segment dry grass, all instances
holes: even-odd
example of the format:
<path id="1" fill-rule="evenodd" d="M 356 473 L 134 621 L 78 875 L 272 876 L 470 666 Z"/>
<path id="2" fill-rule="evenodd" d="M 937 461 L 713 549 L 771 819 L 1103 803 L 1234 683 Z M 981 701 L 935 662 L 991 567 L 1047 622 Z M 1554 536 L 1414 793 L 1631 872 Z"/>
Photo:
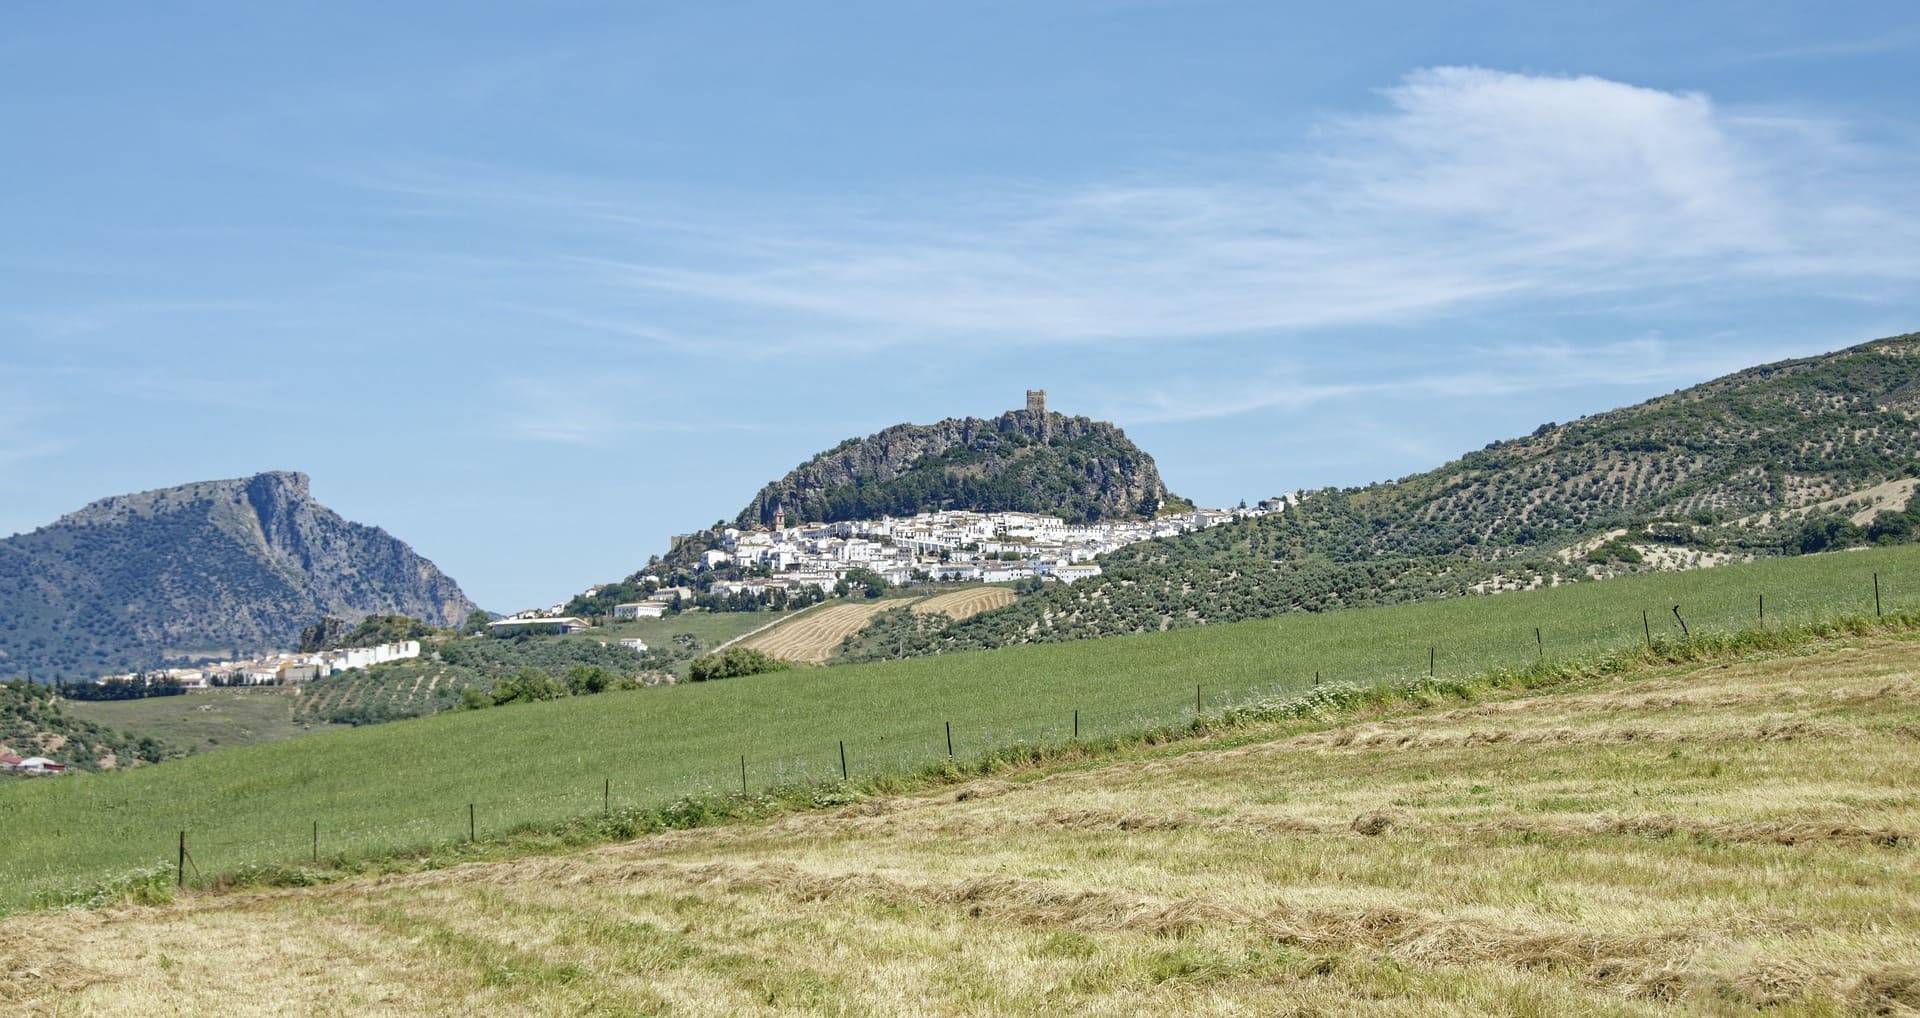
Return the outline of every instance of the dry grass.
<path id="1" fill-rule="evenodd" d="M 872 618 L 880 612 L 904 606 L 912 602 L 900 599 L 876 599 L 835 604 L 799 615 L 789 621 L 742 641 L 741 645 L 759 650 L 785 660 L 807 662 L 824 662 L 838 649 L 847 637 L 863 629 Z"/>
<path id="2" fill-rule="evenodd" d="M 169 907 L 15 917 L 0 926 L 0 1009 L 35 1014 L 268 1013 L 813 1013 L 1574 1014 L 1910 1014 L 1920 1007 L 1920 720 L 1919 641 L 1881 638 L 1729 665 L 1648 673 L 1555 695 L 1498 700 L 1221 748 L 1144 747 L 1117 761 L 872 800 L 765 824 L 674 832 L 579 854 L 425 870 L 302 890 L 201 895 Z"/>
<path id="3" fill-rule="evenodd" d="M 1003 587 L 983 586 L 935 595 L 914 605 L 912 609 L 915 613 L 922 614 L 943 613 L 956 620 L 966 619 L 986 611 L 1013 603 L 1016 597 L 1012 590 Z"/>

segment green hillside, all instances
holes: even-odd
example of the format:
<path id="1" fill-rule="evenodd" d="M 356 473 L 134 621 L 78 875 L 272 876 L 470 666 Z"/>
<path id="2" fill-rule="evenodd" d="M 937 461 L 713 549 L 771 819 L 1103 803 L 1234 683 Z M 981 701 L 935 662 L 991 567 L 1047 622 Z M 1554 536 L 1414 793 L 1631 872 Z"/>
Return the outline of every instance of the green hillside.
<path id="1" fill-rule="evenodd" d="M 1245 699 L 1310 689 L 1316 678 L 1369 682 L 1423 674 L 1431 658 L 1440 677 L 1549 658 L 1589 655 L 1643 640 L 1642 611 L 1655 635 L 1678 635 L 1674 604 L 1696 631 L 1753 625 L 1762 594 L 1770 623 L 1872 611 L 1875 572 L 1887 611 L 1920 609 L 1920 547 L 1909 546 L 1631 578 L 1494 597 L 1447 599 L 1400 607 L 1294 616 L 1178 632 L 779 674 L 455 713 L 194 756 L 159 767 L 0 787 L 1 908 L 77 894 L 102 881 L 171 861 L 183 829 L 203 871 L 227 871 L 252 863 L 295 861 L 309 851 L 316 823 L 323 853 L 383 852 L 464 836 L 471 804 L 480 831 L 589 813 L 608 795 L 615 804 L 661 804 L 687 793 L 740 788 L 743 755 L 751 788 L 838 776 L 841 742 L 853 777 L 905 771 L 944 758 L 950 721 L 956 755 L 969 760 L 1010 744 L 1064 740 L 1077 719 L 1084 737 L 1121 733 L 1192 717 L 1196 699 L 1210 712 Z"/>
<path id="2" fill-rule="evenodd" d="M 1281 513 L 1125 548 L 1102 558 L 1105 574 L 954 625 L 904 634 L 883 624 L 850 650 L 856 659 L 1088 638 L 1572 581 L 1907 540 L 1920 532 L 1920 503 L 1908 506 L 1920 461 L 1920 336 L 1912 333 L 1820 356 L 1756 367 L 1635 406 L 1539 429 L 1525 438 L 1498 442 L 1427 473 L 1359 488 L 1311 491 Z"/>
<path id="3" fill-rule="evenodd" d="M 42 756 L 76 768 L 124 767 L 160 761 L 174 752 L 167 744 L 147 733 L 134 734 L 89 716 L 88 705 L 76 705 L 61 700 L 54 688 L 15 680 L 0 683 L 0 750 L 22 757 Z M 166 697 L 178 707 L 185 697 Z M 12 780 L 1 774 L 0 780 Z"/>

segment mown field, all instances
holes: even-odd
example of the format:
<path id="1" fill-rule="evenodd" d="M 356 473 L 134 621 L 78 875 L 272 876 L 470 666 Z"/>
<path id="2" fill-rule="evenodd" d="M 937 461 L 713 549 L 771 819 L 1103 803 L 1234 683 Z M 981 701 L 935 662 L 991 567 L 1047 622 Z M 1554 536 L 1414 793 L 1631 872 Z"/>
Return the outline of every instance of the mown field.
<path id="1" fill-rule="evenodd" d="M 911 610 L 920 614 L 942 613 L 957 620 L 968 618 L 985 611 L 1011 604 L 1017 597 L 1010 588 L 995 586 L 979 586 L 932 596 L 913 605 Z"/>
<path id="2" fill-rule="evenodd" d="M 848 636 L 858 632 L 878 613 L 916 603 L 913 598 L 885 598 L 833 603 L 802 613 L 793 619 L 741 642 L 741 646 L 748 647 L 788 661 L 820 663 L 826 661 Z"/>
<path id="3" fill-rule="evenodd" d="M 195 752 L 263 743 L 340 728 L 324 722 L 296 721 L 296 711 L 302 704 L 298 687 L 264 687 L 257 689 L 221 689 L 177 696 L 118 701 L 65 701 L 63 709 L 86 720 L 161 740 L 171 747 Z"/>
<path id="4" fill-rule="evenodd" d="M 1323 615 L 1307 615 L 1151 635 L 768 675 L 430 717 L 211 753 L 138 770 L 0 787 L 0 910 L 68 899 L 103 881 L 172 862 L 183 829 L 202 869 L 224 872 L 247 864 L 296 860 L 309 852 L 316 823 L 324 854 L 384 852 L 466 835 L 470 803 L 480 831 L 597 811 L 603 804 L 660 803 L 684 793 L 740 787 L 743 755 L 750 788 L 839 776 L 841 742 L 853 778 L 917 768 L 946 756 L 949 722 L 955 755 L 965 760 L 1009 744 L 1065 740 L 1076 720 L 1087 738 L 1191 718 L 1197 698 L 1209 712 L 1238 701 L 1307 690 L 1316 678 L 1368 682 L 1425 674 L 1430 647 L 1441 677 L 1534 660 L 1588 655 L 1642 640 L 1642 613 L 1674 635 L 1673 604 L 1696 630 L 1751 626 L 1763 592 L 1770 622 L 1872 611 L 1872 574 L 1879 572 L 1886 608 L 1920 609 L 1920 547 L 1909 546 L 1575 585 L 1558 589 Z"/>
<path id="5" fill-rule="evenodd" d="M 1103 764 L 1072 763 L 759 823 L 667 833 L 573 854 L 430 868 L 302 890 L 198 895 L 164 907 L 17 917 L 0 924 L 0 1001 L 43 1013 L 566 1014 L 1180 1014 L 1439 1015 L 1914 1014 L 1920 998 L 1920 637 L 1911 632 L 1584 679 L 1554 690 L 1280 723 L 1208 742 L 1134 748 Z"/>

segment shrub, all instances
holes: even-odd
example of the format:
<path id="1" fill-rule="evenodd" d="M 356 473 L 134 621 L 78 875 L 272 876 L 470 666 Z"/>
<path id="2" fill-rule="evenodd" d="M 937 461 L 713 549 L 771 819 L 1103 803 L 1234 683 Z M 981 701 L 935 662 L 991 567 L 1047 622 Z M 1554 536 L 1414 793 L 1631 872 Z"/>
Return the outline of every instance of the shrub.
<path id="1" fill-rule="evenodd" d="M 690 665 L 689 679 L 696 682 L 781 671 L 792 667 L 789 663 L 752 648 L 734 647 L 717 654 L 709 654 L 695 659 Z"/>

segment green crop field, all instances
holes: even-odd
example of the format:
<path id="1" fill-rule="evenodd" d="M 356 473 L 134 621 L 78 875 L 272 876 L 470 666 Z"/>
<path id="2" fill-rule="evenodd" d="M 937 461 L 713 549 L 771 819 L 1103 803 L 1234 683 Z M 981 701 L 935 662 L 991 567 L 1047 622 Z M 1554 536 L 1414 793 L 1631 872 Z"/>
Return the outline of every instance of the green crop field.
<path id="1" fill-rule="evenodd" d="M 82 719 L 161 740 L 174 749 L 195 751 L 251 745 L 342 727 L 324 723 L 303 723 L 295 721 L 295 712 L 300 703 L 298 687 L 265 687 L 258 689 L 223 689 L 177 696 L 117 701 L 65 701 L 63 709 Z"/>
<path id="2" fill-rule="evenodd" d="M 465 836 L 471 803 L 479 830 L 597 811 L 608 793 L 616 803 L 657 803 L 687 792 L 740 787 L 743 755 L 750 787 L 839 776 L 841 742 L 853 777 L 904 770 L 945 757 L 947 722 L 961 758 L 1013 743 L 1066 739 L 1077 711 L 1083 736 L 1117 733 L 1191 716 L 1197 695 L 1209 712 L 1246 698 L 1303 689 L 1322 677 L 1368 683 L 1425 673 L 1430 653 L 1442 677 L 1549 657 L 1587 656 L 1642 639 L 1642 611 L 1657 635 L 1678 635 L 1673 604 L 1697 631 L 1751 627 L 1763 594 L 1769 623 L 1872 611 L 1876 571 L 1887 610 L 1920 608 L 1920 547 L 1906 546 L 1582 584 L 1557 589 L 1252 622 L 1155 634 L 858 666 L 801 669 L 763 676 L 449 714 L 218 752 L 130 771 L 0 787 L 0 909 L 21 908 L 172 860 L 183 829 L 200 868 L 213 871 L 305 857 L 317 823 L 322 853 L 372 852 Z"/>

